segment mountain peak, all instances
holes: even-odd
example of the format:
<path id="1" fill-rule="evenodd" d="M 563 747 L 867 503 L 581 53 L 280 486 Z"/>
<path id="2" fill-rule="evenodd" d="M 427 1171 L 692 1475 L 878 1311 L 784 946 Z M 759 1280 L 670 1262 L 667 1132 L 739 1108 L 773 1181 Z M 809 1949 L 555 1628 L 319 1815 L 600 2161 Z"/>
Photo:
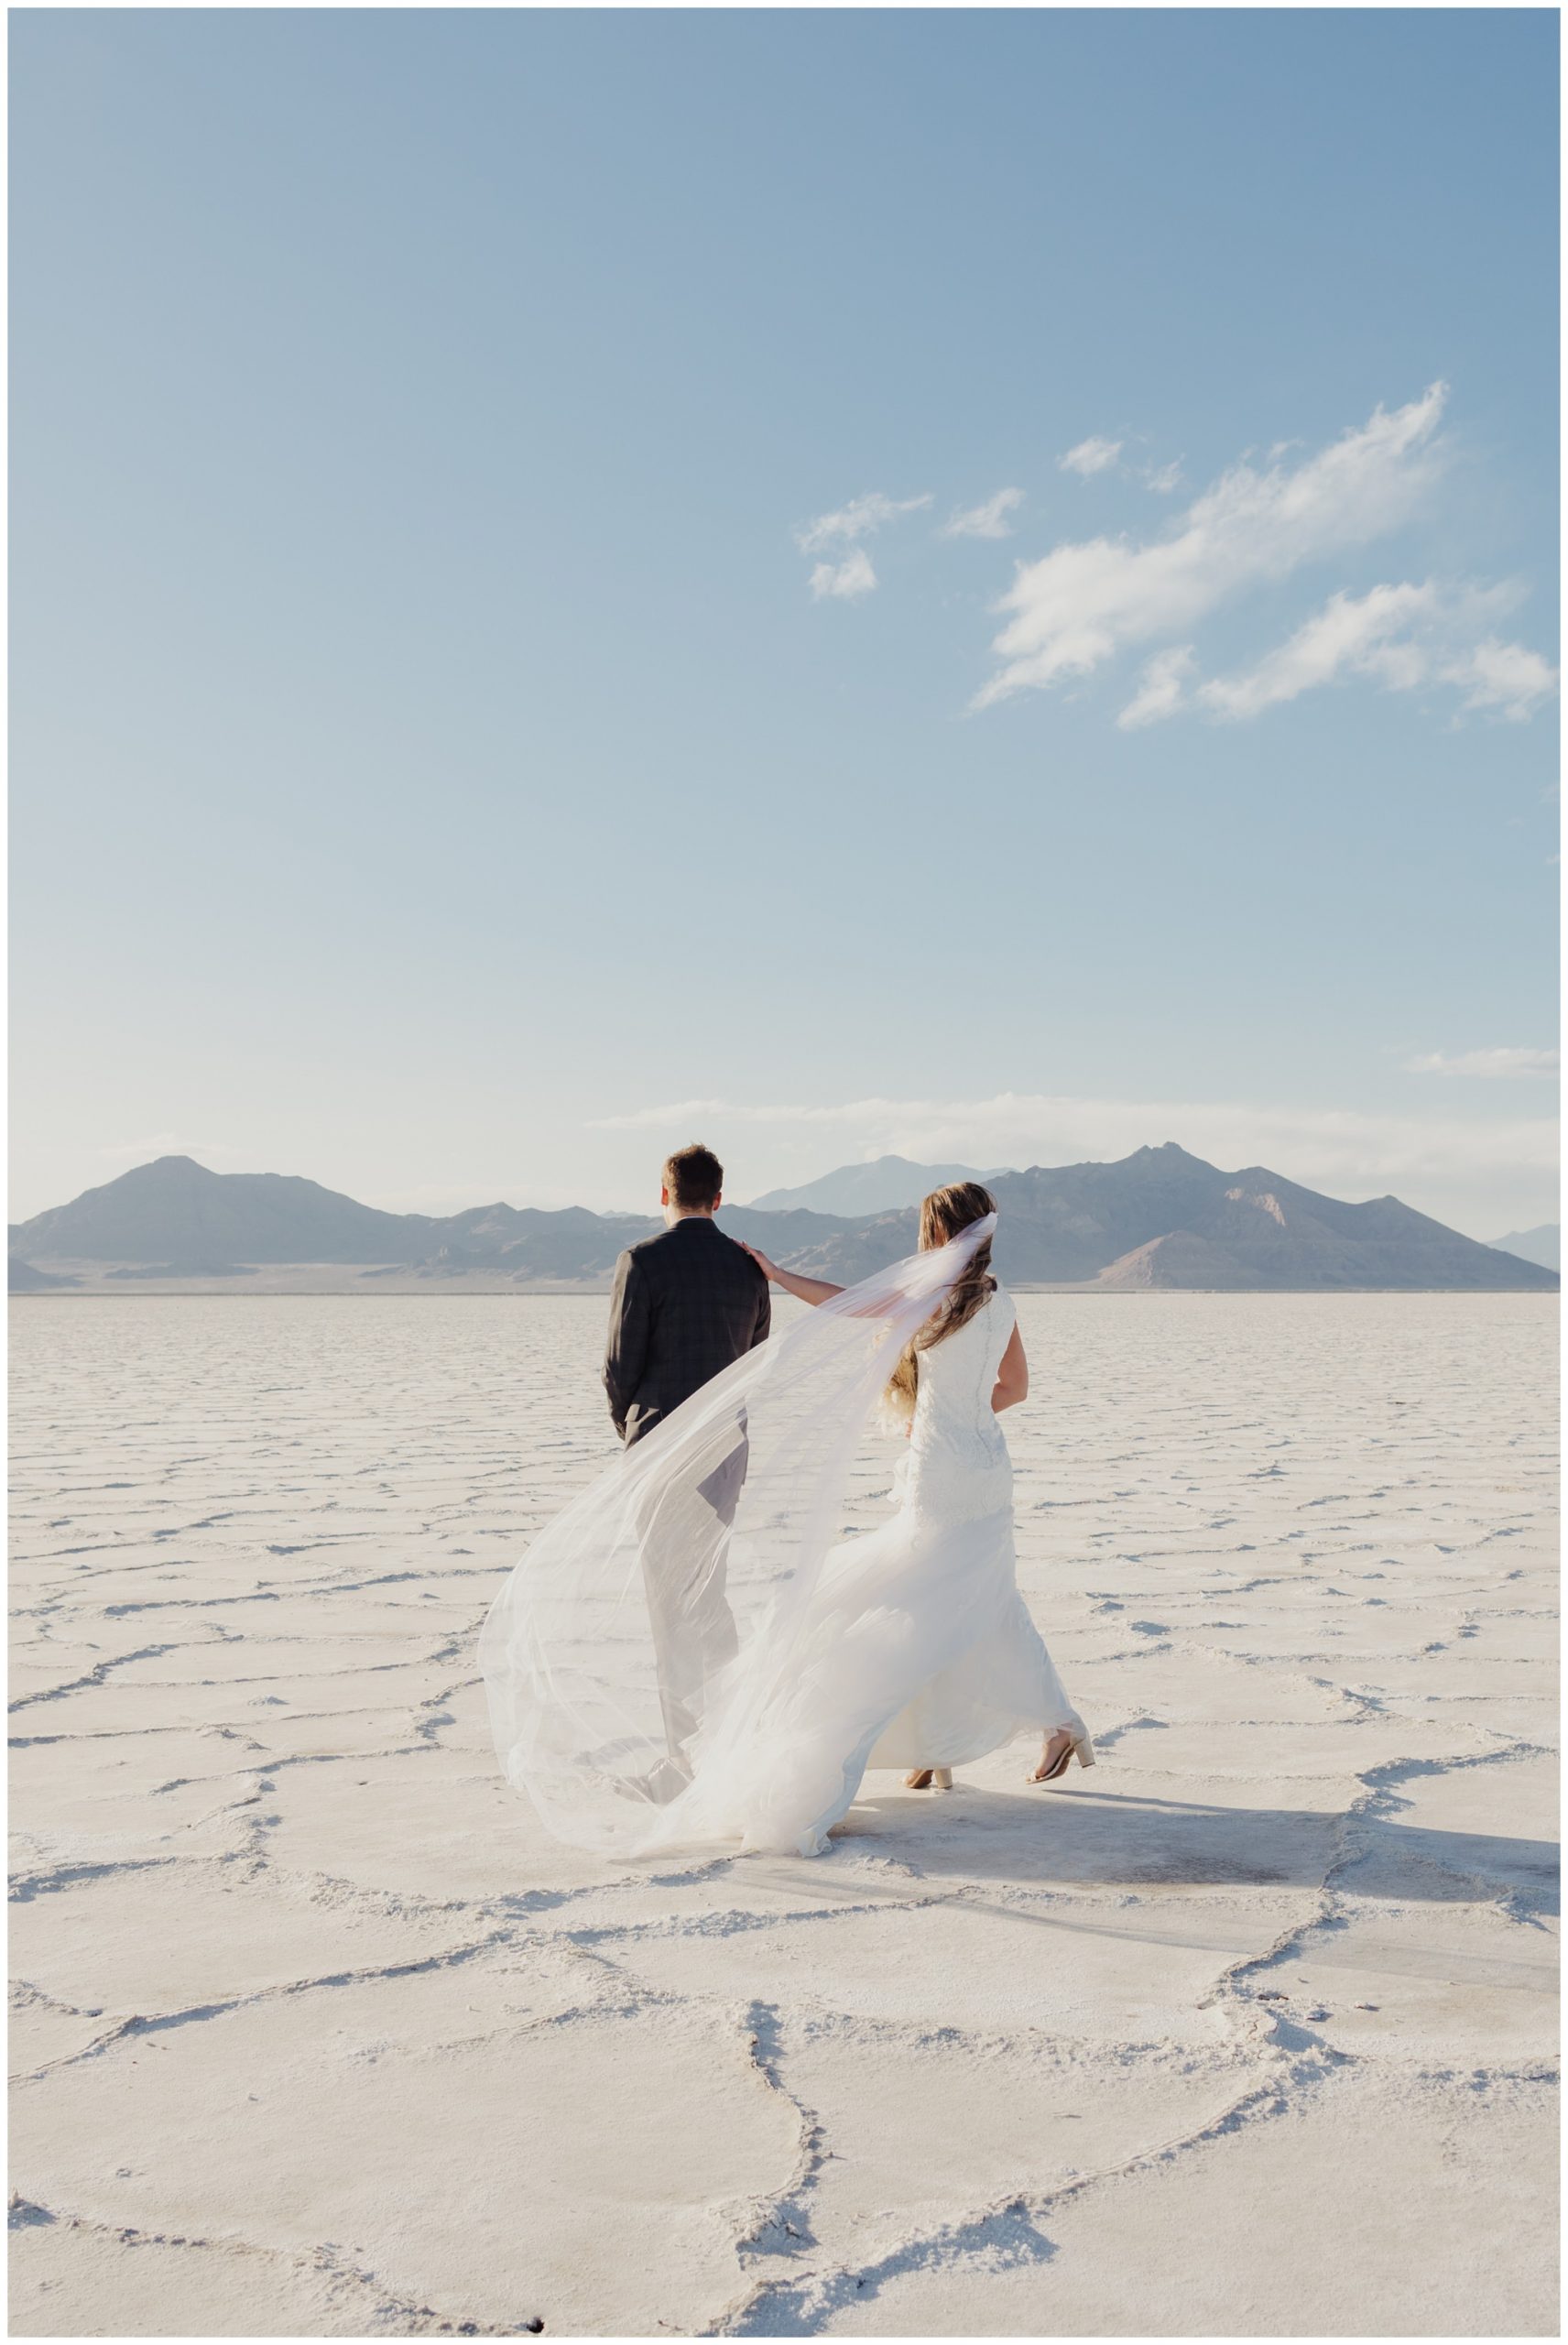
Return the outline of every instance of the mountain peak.
<path id="1" fill-rule="evenodd" d="M 394 1261 L 417 1259 L 429 1250 L 429 1216 L 387 1215 L 301 1178 L 270 1173 L 216 1173 L 186 1154 L 170 1154 L 129 1170 L 109 1183 L 13 1228 L 12 1242 L 26 1254 L 55 1259 L 169 1264 Z"/>
<path id="2" fill-rule="evenodd" d="M 996 1173 L 956 1162 L 920 1163 L 889 1152 L 873 1161 L 843 1166 L 801 1186 L 772 1190 L 749 1201 L 751 1210 L 770 1211 L 805 1210 L 849 1217 L 902 1211 L 919 1203 L 928 1192 L 962 1180 L 991 1180 Z"/>
<path id="3" fill-rule="evenodd" d="M 1155 1145 L 1145 1144 L 1123 1159 L 1110 1162 L 1153 1167 L 1167 1171 L 1181 1166 L 1195 1166 L 1206 1172 L 1212 1172 L 1216 1169 L 1205 1161 L 1193 1155 L 1172 1140 Z"/>

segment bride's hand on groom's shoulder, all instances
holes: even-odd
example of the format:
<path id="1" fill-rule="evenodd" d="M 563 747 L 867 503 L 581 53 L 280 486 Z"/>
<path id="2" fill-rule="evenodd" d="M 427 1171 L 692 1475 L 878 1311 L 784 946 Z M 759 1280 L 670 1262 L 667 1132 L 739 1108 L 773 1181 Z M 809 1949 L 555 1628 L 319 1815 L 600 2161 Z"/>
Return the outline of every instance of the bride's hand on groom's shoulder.
<path id="1" fill-rule="evenodd" d="M 777 1267 L 767 1255 L 755 1246 L 742 1239 L 737 1241 L 770 1282 L 778 1282 L 779 1275 Z"/>

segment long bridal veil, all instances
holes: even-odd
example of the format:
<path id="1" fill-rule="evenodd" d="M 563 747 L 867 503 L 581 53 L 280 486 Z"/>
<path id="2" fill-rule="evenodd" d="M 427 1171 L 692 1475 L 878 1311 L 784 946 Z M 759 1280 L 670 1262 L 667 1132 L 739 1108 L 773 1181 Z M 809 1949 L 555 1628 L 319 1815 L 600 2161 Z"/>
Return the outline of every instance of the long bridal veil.
<path id="1" fill-rule="evenodd" d="M 995 1225 L 994 1215 L 969 1226 L 945 1246 L 898 1261 L 791 1322 L 711 1381 L 581 1493 L 533 1542 L 495 1599 L 482 1631 L 480 1652 L 497 1752 L 506 1775 L 560 1838 L 626 1856 L 710 1840 L 750 1838 L 759 1819 L 733 1814 L 733 1783 L 744 1776 L 755 1812 L 760 1748 L 784 1760 L 803 1693 L 798 1667 L 813 1595 L 838 1535 L 848 1474 L 868 1419 L 903 1347 L 938 1307 Z M 851 1753 L 822 1751 L 810 1762 L 841 1776 Z"/>

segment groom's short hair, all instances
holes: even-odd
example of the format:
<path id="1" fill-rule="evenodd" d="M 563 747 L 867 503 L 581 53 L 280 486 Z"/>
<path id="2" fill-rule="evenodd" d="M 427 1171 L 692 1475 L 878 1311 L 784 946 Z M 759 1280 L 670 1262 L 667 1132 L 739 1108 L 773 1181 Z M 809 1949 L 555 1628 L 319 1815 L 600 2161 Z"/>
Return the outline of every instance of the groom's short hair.
<path id="1" fill-rule="evenodd" d="M 686 1209 L 713 1207 L 722 1193 L 723 1167 L 712 1151 L 697 1142 L 673 1152 L 663 1164 L 662 1183 L 675 1206 Z"/>

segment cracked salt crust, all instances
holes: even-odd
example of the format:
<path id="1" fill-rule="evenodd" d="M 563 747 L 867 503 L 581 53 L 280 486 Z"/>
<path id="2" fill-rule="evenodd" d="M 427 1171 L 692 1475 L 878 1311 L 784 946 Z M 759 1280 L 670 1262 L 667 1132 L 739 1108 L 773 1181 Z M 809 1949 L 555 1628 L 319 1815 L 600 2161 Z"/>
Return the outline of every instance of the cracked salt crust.
<path id="1" fill-rule="evenodd" d="M 603 1303 L 577 1299 L 52 1299 L 15 1304 L 13 2322 L 17 2334 L 365 2335 L 569 2334 L 1553 2334 L 1551 2280 L 1553 1305 L 1540 1297 L 1142 1297 L 1112 1305 L 1023 1296 L 1035 1397 L 1007 1422 L 1018 1469 L 1021 1578 L 1103 1757 L 1065 1792 L 1026 1792 L 1022 1747 L 992 1755 L 937 1799 L 873 1776 L 827 1860 L 695 1859 L 612 1868 L 554 1844 L 495 1779 L 473 1652 L 478 1620 L 517 1547 L 611 1452 L 594 1379 Z M 880 1450 L 857 1468 L 845 1522 L 875 1520 L 888 1479 Z"/>

